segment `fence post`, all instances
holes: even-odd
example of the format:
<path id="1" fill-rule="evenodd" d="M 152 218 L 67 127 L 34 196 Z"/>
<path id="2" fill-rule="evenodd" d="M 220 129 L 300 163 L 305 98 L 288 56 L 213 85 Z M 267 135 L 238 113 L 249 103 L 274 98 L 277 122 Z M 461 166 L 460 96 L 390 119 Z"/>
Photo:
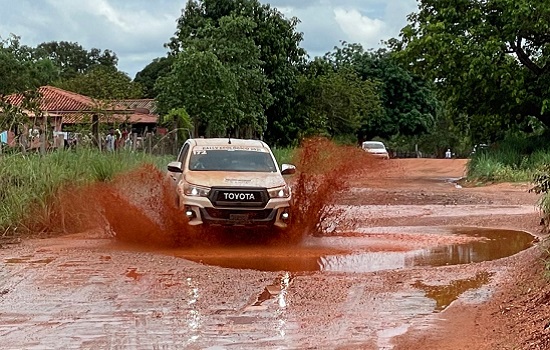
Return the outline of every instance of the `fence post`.
<path id="1" fill-rule="evenodd" d="M 101 150 L 101 141 L 99 138 L 99 119 L 97 114 L 94 114 L 92 117 L 92 133 L 95 145 L 99 148 L 100 152 Z"/>
<path id="2" fill-rule="evenodd" d="M 179 128 L 178 117 L 176 116 L 174 116 L 173 125 L 173 133 L 174 131 L 173 139 L 174 141 L 172 153 L 177 155 L 178 149 L 178 136 Z"/>
<path id="3" fill-rule="evenodd" d="M 23 129 L 22 133 L 19 134 L 18 138 L 18 142 L 21 148 L 23 154 L 26 154 L 27 152 L 28 140 L 29 136 L 28 129 L 28 125 L 24 124 L 22 128 Z"/>
<path id="4" fill-rule="evenodd" d="M 44 114 L 42 118 L 41 132 L 40 137 L 40 153 L 41 155 L 45 155 L 46 151 L 46 144 L 48 140 L 46 133 L 47 131 L 47 116 Z"/>

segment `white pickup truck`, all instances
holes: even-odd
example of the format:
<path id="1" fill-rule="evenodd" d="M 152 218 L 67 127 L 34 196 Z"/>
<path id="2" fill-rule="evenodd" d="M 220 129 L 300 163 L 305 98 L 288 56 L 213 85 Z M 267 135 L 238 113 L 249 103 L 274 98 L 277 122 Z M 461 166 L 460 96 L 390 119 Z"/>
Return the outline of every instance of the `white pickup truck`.
<path id="1" fill-rule="evenodd" d="M 168 164 L 168 175 L 175 188 L 177 204 L 189 221 L 189 225 L 230 226 L 260 226 L 286 228 L 290 220 L 291 189 L 282 176 L 295 173 L 295 166 L 283 163 L 280 170 L 268 145 L 261 140 L 250 140 L 222 138 L 188 139 L 182 147 L 177 160 Z"/>

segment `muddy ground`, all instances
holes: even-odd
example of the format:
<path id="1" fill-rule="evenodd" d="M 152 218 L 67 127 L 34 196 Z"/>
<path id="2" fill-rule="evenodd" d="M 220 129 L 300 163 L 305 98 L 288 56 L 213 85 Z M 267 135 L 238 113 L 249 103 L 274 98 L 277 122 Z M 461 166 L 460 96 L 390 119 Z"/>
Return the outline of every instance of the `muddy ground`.
<path id="1" fill-rule="evenodd" d="M 535 204 L 538 197 L 528 192 L 528 184 L 502 184 L 479 187 L 462 186 L 455 182 L 464 175 L 465 160 L 393 159 L 382 163 L 383 173 L 353 180 L 351 190 L 339 197 L 338 204 L 357 225 L 356 230 L 335 233 L 322 237 L 306 237 L 300 244 L 241 244 L 237 241 L 175 248 L 120 242 L 99 230 L 39 239 L 26 239 L 18 244 L 3 244 L 0 253 L 0 348 L 9 349 L 304 349 L 548 349 L 550 311 L 547 305 L 550 295 L 543 274 L 545 252 Z M 492 228 L 488 239 L 477 235 L 472 227 Z M 518 233 L 510 230 L 528 231 L 534 236 Z"/>

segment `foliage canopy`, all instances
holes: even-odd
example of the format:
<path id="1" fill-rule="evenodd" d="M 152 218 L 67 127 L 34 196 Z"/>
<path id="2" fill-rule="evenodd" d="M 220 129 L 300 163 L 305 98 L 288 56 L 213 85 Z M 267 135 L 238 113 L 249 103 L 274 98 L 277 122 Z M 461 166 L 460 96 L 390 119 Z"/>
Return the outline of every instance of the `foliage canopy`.
<path id="1" fill-rule="evenodd" d="M 391 41 L 391 47 L 399 52 L 399 57 L 409 64 L 410 68 L 436 83 L 452 107 L 471 116 L 482 116 L 490 119 L 496 115 L 506 117 L 509 121 L 508 125 L 522 123 L 532 116 L 537 118 L 546 125 L 550 125 L 550 35 L 550 2 L 546 0 L 533 2 L 529 0 L 463 0 L 455 1 L 421 0 L 419 4 L 419 11 L 408 16 L 410 24 L 401 30 L 401 39 Z"/>

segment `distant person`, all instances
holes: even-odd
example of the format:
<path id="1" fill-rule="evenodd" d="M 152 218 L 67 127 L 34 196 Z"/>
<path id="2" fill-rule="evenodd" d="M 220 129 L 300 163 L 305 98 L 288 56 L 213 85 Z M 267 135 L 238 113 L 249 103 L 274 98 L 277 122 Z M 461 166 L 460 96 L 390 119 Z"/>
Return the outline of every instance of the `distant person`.
<path id="1" fill-rule="evenodd" d="M 114 129 L 110 129 L 108 135 L 106 136 L 105 143 L 105 149 L 109 152 L 113 152 L 115 149 L 115 140 Z"/>
<path id="2" fill-rule="evenodd" d="M 123 135 L 120 129 L 118 128 L 116 129 L 115 130 L 115 135 L 114 133 L 115 139 L 115 150 L 119 150 L 122 149 L 123 144 L 124 140 L 123 139 Z"/>
<path id="3" fill-rule="evenodd" d="M 452 157 L 452 153 L 450 149 L 447 149 L 446 153 L 445 151 L 445 158 L 447 159 L 451 159 Z"/>

